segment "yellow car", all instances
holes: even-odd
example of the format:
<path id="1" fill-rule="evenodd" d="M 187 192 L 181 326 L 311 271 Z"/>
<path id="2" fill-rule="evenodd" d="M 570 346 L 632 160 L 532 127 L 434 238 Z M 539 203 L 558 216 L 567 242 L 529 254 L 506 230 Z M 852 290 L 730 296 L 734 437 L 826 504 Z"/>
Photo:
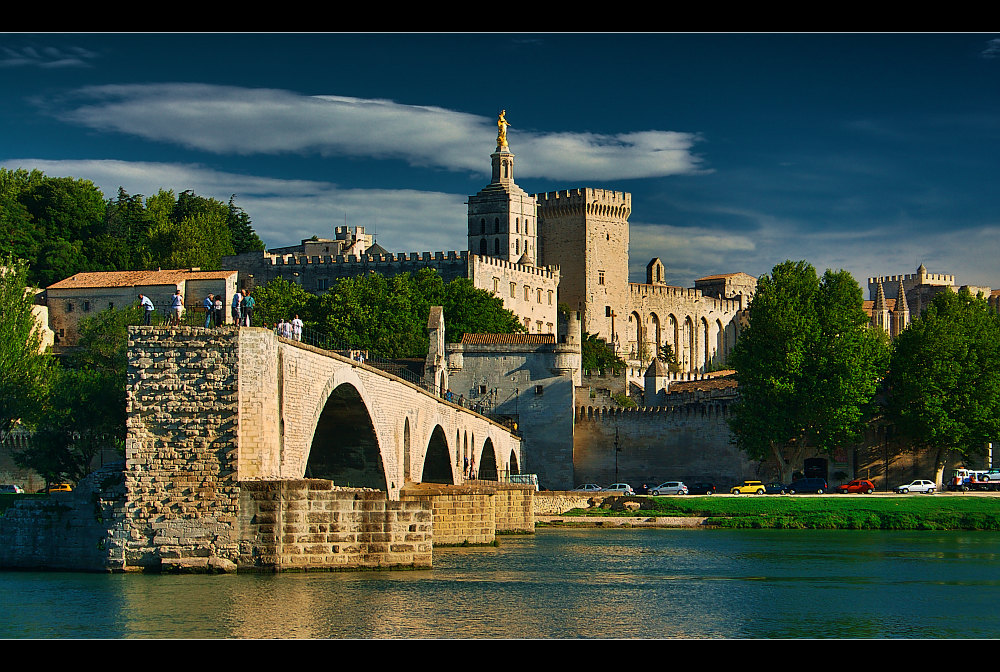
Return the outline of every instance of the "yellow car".
<path id="1" fill-rule="evenodd" d="M 745 480 L 742 485 L 734 486 L 731 490 L 731 494 L 755 494 L 762 495 L 766 492 L 764 484 L 760 481 L 752 480 Z"/>
<path id="2" fill-rule="evenodd" d="M 56 483 L 52 484 L 48 487 L 48 493 L 57 492 L 72 492 L 72 485 L 65 483 Z"/>

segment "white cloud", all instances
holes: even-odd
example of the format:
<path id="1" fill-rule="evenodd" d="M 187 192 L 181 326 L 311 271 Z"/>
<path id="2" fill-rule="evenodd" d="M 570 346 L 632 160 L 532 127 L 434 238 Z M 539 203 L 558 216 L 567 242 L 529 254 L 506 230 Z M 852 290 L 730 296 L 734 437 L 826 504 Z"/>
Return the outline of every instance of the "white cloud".
<path id="1" fill-rule="evenodd" d="M 96 86 L 79 89 L 63 101 L 67 108 L 56 114 L 63 120 L 104 131 L 114 131 L 219 154 L 257 154 L 312 153 L 329 156 L 399 158 L 417 166 L 431 166 L 483 173 L 482 157 L 495 147 L 496 120 L 437 107 L 406 105 L 387 100 L 362 99 L 328 95 L 308 96 L 289 91 L 184 83 L 165 84 Z M 699 138 L 696 134 L 653 130 L 620 134 L 519 132 L 515 129 L 508 135 L 519 160 L 521 176 L 542 176 L 553 179 L 625 179 L 699 172 L 701 160 L 690 152 Z"/>
<path id="2" fill-rule="evenodd" d="M 28 66 L 44 68 L 90 67 L 90 61 L 97 57 L 96 53 L 86 49 L 77 47 L 62 48 L 25 46 L 23 47 L 6 47 L 0 48 L 0 67 L 23 67 Z"/>

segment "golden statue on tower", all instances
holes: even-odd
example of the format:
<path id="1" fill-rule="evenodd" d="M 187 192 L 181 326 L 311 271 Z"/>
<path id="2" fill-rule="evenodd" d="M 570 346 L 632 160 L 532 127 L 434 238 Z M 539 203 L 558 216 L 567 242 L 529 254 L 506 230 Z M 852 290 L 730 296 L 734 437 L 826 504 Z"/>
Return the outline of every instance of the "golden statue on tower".
<path id="1" fill-rule="evenodd" d="M 498 125 L 498 132 L 497 145 L 498 149 L 509 149 L 507 143 L 506 130 L 509 125 L 505 117 L 506 110 L 502 110 L 499 114 L 497 125 Z"/>

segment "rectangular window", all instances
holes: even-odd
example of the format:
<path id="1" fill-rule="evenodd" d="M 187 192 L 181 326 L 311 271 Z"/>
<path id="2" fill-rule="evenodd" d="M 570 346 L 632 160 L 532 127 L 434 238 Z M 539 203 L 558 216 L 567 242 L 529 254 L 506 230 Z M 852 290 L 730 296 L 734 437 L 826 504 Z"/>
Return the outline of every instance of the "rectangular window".
<path id="1" fill-rule="evenodd" d="M 317 278 L 317 290 L 328 290 L 328 279 L 324 278 Z"/>
<path id="2" fill-rule="evenodd" d="M 512 282 L 510 284 L 510 298 L 515 298 L 516 294 L 516 283 Z"/>
<path id="3" fill-rule="evenodd" d="M 89 301 L 85 301 L 84 304 L 84 308 L 83 308 L 85 312 L 89 312 L 90 310 L 90 303 Z"/>
<path id="4" fill-rule="evenodd" d="M 536 324 L 536 333 L 542 334 L 543 323 L 541 321 L 537 321 Z"/>
<path id="5" fill-rule="evenodd" d="M 598 274 L 598 284 L 600 285 L 604 285 L 605 283 L 605 271 L 599 269 Z"/>
<path id="6" fill-rule="evenodd" d="M 537 303 L 540 304 L 542 303 L 542 297 L 543 291 L 540 287 L 538 290 L 537 288 Z"/>
<path id="7" fill-rule="evenodd" d="M 499 278 L 494 277 L 493 280 L 493 289 L 494 293 L 499 294 Z"/>
<path id="8" fill-rule="evenodd" d="M 552 305 L 553 303 L 553 292 L 552 290 L 548 290 L 548 305 Z"/>
<path id="9" fill-rule="evenodd" d="M 535 395 L 539 395 L 543 394 L 544 390 L 544 389 L 543 385 L 536 385 L 535 388 Z"/>
<path id="10" fill-rule="evenodd" d="M 74 308 L 74 304 L 72 302 L 68 302 L 67 304 L 67 308 L 66 309 L 68 313 L 73 312 Z"/>
<path id="11" fill-rule="evenodd" d="M 487 386 L 485 385 L 479 385 L 478 388 L 478 393 L 482 395 L 487 393 Z"/>
<path id="12" fill-rule="evenodd" d="M 526 301 L 530 301 L 530 287 L 526 285 L 525 287 L 524 285 L 524 300 Z"/>
<path id="13" fill-rule="evenodd" d="M 611 317 L 612 315 L 611 307 L 610 306 L 606 306 L 606 317 Z"/>

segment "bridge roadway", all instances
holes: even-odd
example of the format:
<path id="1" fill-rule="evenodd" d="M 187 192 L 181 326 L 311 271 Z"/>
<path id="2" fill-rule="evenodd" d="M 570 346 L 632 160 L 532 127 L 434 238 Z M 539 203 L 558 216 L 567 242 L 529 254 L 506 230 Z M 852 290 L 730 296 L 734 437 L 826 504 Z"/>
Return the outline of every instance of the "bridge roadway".
<path id="1" fill-rule="evenodd" d="M 458 484 L 464 481 L 466 460 L 474 465 L 479 478 L 495 478 L 500 472 L 518 473 L 523 462 L 520 439 L 503 426 L 479 414 L 438 397 L 420 387 L 381 370 L 322 349 L 280 337 L 265 329 L 246 328 L 239 330 L 239 442 L 238 479 L 269 479 L 328 478 L 338 485 L 375 488 L 389 492 L 389 499 L 398 499 L 400 488 L 406 483 L 424 482 Z"/>

